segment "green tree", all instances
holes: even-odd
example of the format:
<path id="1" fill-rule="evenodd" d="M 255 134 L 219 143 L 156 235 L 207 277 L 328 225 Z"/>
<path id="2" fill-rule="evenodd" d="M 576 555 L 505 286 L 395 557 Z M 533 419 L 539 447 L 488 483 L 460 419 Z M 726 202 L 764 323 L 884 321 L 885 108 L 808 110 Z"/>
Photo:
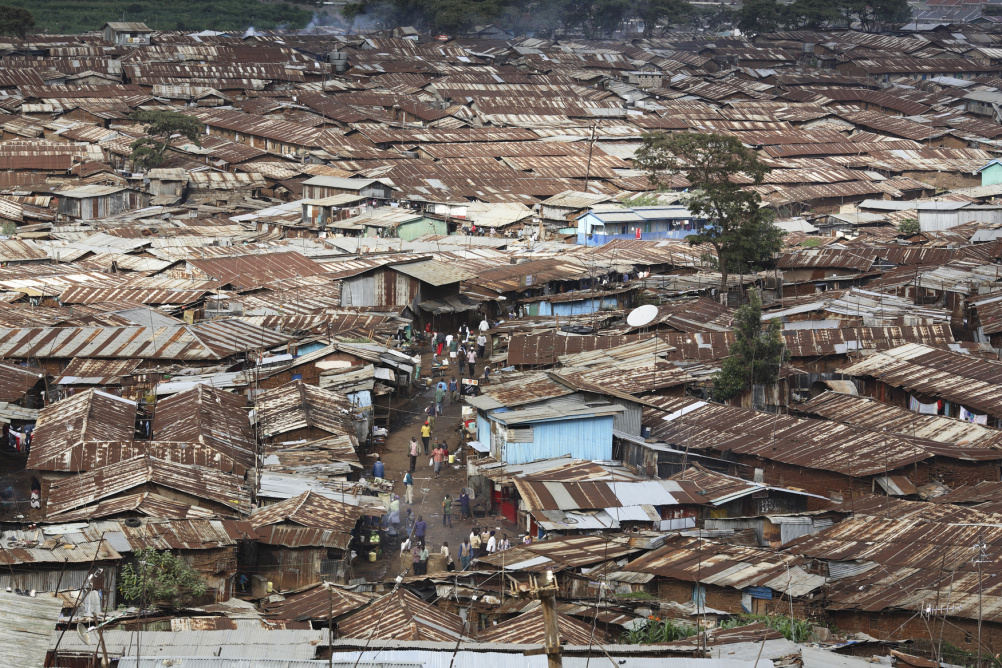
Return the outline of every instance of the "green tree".
<path id="1" fill-rule="evenodd" d="M 911 20 L 912 12 L 907 0 L 839 0 L 838 6 L 847 26 L 857 25 L 862 31 L 873 32 L 880 30 L 885 24 L 902 24 Z"/>
<path id="2" fill-rule="evenodd" d="M 662 33 L 674 26 L 682 24 L 689 20 L 693 12 L 693 6 L 686 0 L 641 0 L 633 4 L 633 11 L 644 23 L 643 37 L 648 38 L 655 36 L 655 31 L 660 29 Z"/>
<path id="3" fill-rule="evenodd" d="M 596 39 L 607 35 L 617 29 L 630 8 L 630 0 L 578 0 L 566 4 L 566 14 L 565 19 L 569 27 L 580 27 L 587 39 Z"/>
<path id="4" fill-rule="evenodd" d="M 898 227 L 900 235 L 905 237 L 912 236 L 919 233 L 921 230 L 920 225 L 918 220 L 914 218 L 905 218 L 899 222 Z"/>
<path id="5" fill-rule="evenodd" d="M 10 35 L 24 39 L 35 28 L 35 19 L 33 14 L 26 9 L 4 5 L 0 5 L 0 34 L 5 35 Z"/>
<path id="6" fill-rule="evenodd" d="M 200 146 L 199 138 L 204 125 L 195 118 L 178 112 L 168 111 L 136 111 L 129 118 L 146 126 L 148 136 L 137 139 L 131 144 L 132 152 L 130 157 L 134 164 L 144 169 L 156 167 L 162 163 L 170 146 L 171 138 L 178 135 L 190 139 L 196 146 Z"/>
<path id="7" fill-rule="evenodd" d="M 134 552 L 134 561 L 123 565 L 118 581 L 119 591 L 126 600 L 139 601 L 141 605 L 157 604 L 178 607 L 193 600 L 197 600 L 206 594 L 208 590 L 207 584 L 196 571 L 179 557 L 166 550 L 142 549 Z"/>
<path id="8" fill-rule="evenodd" d="M 798 27 L 816 30 L 824 29 L 844 23 L 844 16 L 842 10 L 842 0 L 835 2 L 828 0 L 795 0 L 787 9 L 787 27 Z"/>
<path id="9" fill-rule="evenodd" d="M 642 146 L 636 152 L 635 166 L 646 171 L 653 183 L 660 184 L 664 175 L 683 174 L 694 189 L 687 205 L 692 213 L 709 221 L 700 234 L 687 237 L 690 244 L 710 243 L 716 251 L 721 275 L 720 291 L 726 295 L 728 275 L 733 272 L 750 270 L 767 263 L 781 247 L 782 233 L 772 224 L 770 212 L 760 206 L 761 200 L 757 192 L 742 188 L 741 181 L 761 184 L 771 168 L 760 161 L 754 153 L 733 136 L 691 132 L 669 134 L 658 132 L 644 135 Z"/>
<path id="10" fill-rule="evenodd" d="M 774 32 L 785 26 L 787 19 L 785 6 L 774 0 L 746 0 L 736 15 L 736 27 L 744 33 L 755 34 Z"/>
<path id="11" fill-rule="evenodd" d="M 713 395 L 716 400 L 724 401 L 757 384 L 771 384 L 777 381 L 781 364 L 789 359 L 789 352 L 785 350 L 780 321 L 776 319 L 770 320 L 766 328 L 762 328 L 762 304 L 757 290 L 749 290 L 749 302 L 738 308 L 735 314 L 733 329 L 736 338 L 729 350 L 729 356 L 725 358 L 718 373 L 714 375 Z"/>

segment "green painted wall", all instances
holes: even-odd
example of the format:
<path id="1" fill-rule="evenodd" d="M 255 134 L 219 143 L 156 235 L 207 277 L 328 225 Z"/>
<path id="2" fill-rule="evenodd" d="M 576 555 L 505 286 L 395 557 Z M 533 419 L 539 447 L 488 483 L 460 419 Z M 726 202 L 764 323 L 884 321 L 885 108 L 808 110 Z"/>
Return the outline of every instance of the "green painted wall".
<path id="1" fill-rule="evenodd" d="M 397 237 L 406 241 L 410 241 L 420 237 L 431 235 L 446 235 L 448 227 L 445 221 L 431 218 L 424 218 L 414 221 L 402 224 L 397 227 Z"/>
<path id="2" fill-rule="evenodd" d="M 1002 183 L 1002 165 L 996 163 L 989 166 L 981 171 L 982 185 L 984 186 Z"/>

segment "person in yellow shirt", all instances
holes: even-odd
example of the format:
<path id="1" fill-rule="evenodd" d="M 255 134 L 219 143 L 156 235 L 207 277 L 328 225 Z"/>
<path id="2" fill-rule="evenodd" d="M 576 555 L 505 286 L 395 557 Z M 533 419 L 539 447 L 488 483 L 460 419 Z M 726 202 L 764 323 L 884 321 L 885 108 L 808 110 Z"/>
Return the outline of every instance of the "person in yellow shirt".
<path id="1" fill-rule="evenodd" d="M 425 457 L 429 455 L 430 449 L 429 451 L 431 432 L 430 422 L 426 420 L 421 428 L 421 436 L 423 444 L 424 453 Z"/>

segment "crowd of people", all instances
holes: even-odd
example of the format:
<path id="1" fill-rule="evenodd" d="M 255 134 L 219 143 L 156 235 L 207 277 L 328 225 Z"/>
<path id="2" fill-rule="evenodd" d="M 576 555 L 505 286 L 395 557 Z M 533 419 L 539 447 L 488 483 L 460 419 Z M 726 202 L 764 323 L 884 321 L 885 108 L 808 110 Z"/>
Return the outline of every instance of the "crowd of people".
<path id="1" fill-rule="evenodd" d="M 437 479 L 441 475 L 444 465 L 455 461 L 456 453 L 450 453 L 448 443 L 434 436 L 436 417 L 443 414 L 447 400 L 451 406 L 460 401 L 461 382 L 457 377 L 475 377 L 477 361 L 485 358 L 487 351 L 487 332 L 491 326 L 485 317 L 480 323 L 475 334 L 465 323 L 455 335 L 433 330 L 429 324 L 425 329 L 425 336 L 430 345 L 433 362 L 442 357 L 458 367 L 458 373 L 447 379 L 443 378 L 434 386 L 434 400 L 425 412 L 427 417 L 421 425 L 419 435 L 412 436 L 408 444 L 408 468 L 402 475 L 404 493 L 402 502 L 408 506 L 414 506 L 414 488 L 418 457 L 428 457 L 428 464 Z M 401 497 L 395 494 L 391 496 L 387 521 L 404 539 L 401 543 L 401 555 L 409 554 L 412 575 L 426 575 L 430 553 L 427 540 L 428 526 L 422 515 L 413 516 L 411 508 L 406 508 L 406 515 L 401 519 Z M 458 548 L 459 570 L 466 570 L 475 558 L 484 556 L 512 547 L 507 534 L 475 526 Z M 459 521 L 472 520 L 471 499 L 466 488 L 461 488 L 458 494 L 445 493 L 441 503 L 443 527 L 453 528 L 453 514 L 458 512 Z M 444 540 L 437 553 L 445 558 L 446 568 L 451 571 L 457 568 L 449 543 Z M 387 471 L 378 454 L 372 467 L 372 477 L 384 479 Z M 489 382 L 490 368 L 485 364 L 483 382 Z"/>
<path id="2" fill-rule="evenodd" d="M 426 325 L 425 333 L 429 338 L 433 364 L 440 358 L 448 359 L 450 365 L 456 363 L 459 378 L 467 374 L 470 379 L 476 377 L 476 368 L 478 361 L 484 360 L 487 350 L 487 331 L 491 328 L 488 320 L 484 317 L 478 326 L 476 336 L 465 323 L 461 325 L 457 333 L 453 334 L 440 330 L 433 330 L 430 324 Z M 489 381 L 490 368 L 488 363 L 483 368 L 483 377 L 485 382 Z M 451 397 L 454 402 L 458 397 L 458 383 L 453 375 L 451 385 L 455 385 L 456 397 Z M 441 412 L 441 399 L 435 398 Z M 453 392 L 451 386 L 443 391 Z"/>

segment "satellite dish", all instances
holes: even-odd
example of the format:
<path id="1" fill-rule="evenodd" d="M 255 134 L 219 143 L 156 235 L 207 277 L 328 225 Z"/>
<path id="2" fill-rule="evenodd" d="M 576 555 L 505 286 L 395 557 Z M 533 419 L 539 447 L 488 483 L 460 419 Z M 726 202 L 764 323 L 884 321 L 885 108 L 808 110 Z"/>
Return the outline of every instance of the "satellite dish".
<path id="1" fill-rule="evenodd" d="M 638 307 L 629 313 L 627 319 L 627 323 L 632 327 L 642 327 L 653 321 L 658 316 L 658 307 L 652 304 L 649 304 Z"/>
<path id="2" fill-rule="evenodd" d="M 78 623 L 76 627 L 77 634 L 78 636 L 84 644 L 89 645 L 90 643 L 90 636 L 88 628 L 86 624 Z"/>

